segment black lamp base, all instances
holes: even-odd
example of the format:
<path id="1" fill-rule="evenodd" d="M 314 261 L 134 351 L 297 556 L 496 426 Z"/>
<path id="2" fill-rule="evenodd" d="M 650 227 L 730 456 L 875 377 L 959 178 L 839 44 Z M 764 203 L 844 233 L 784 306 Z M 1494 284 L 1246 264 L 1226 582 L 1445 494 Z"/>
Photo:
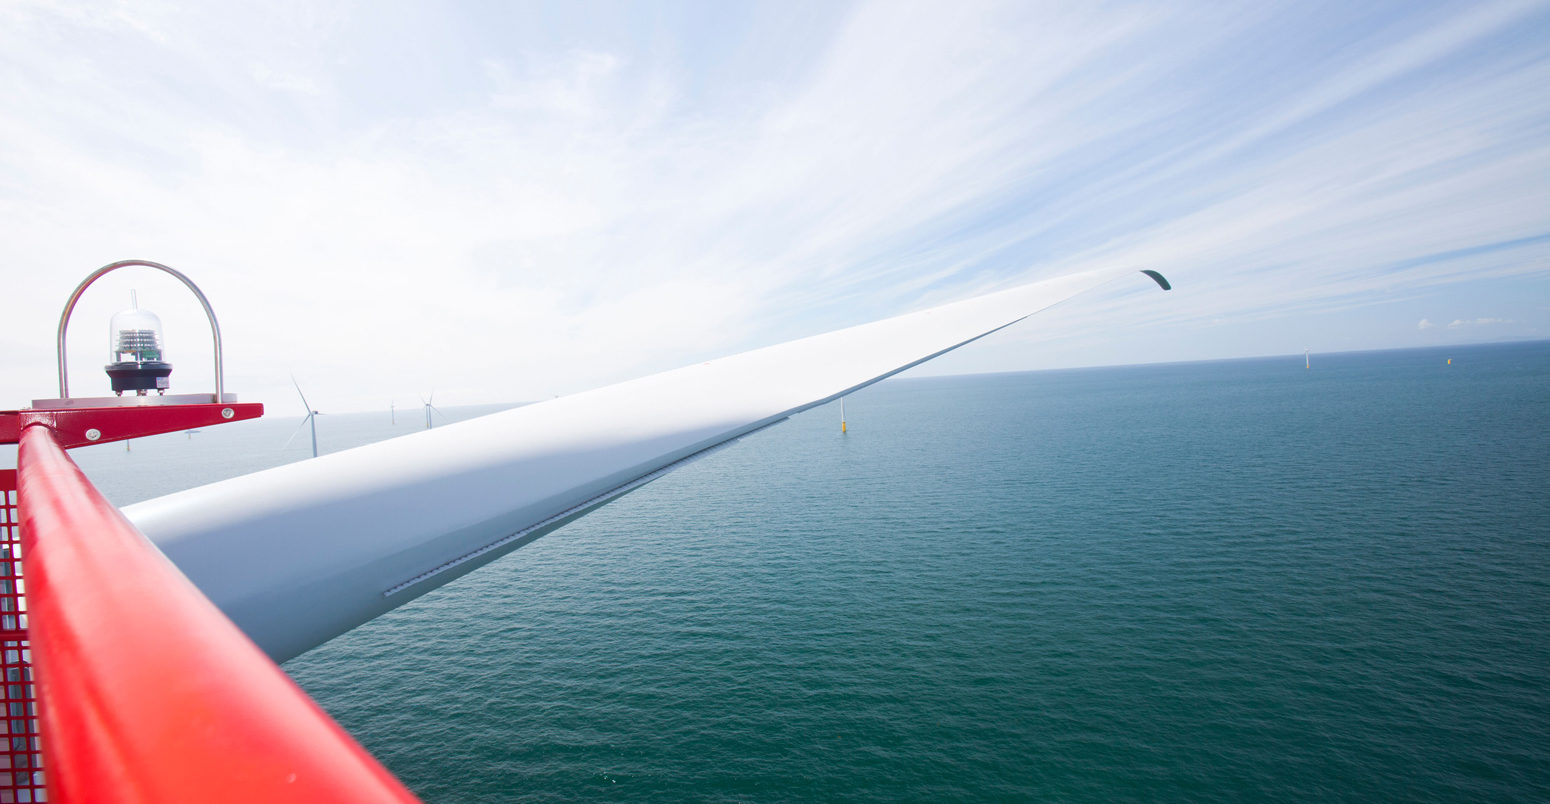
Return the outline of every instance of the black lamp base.
<path id="1" fill-rule="evenodd" d="M 171 386 L 169 378 L 173 367 L 170 363 L 158 361 L 123 362 L 106 365 L 105 369 L 110 378 L 112 390 L 120 395 L 125 391 L 133 391 L 142 392 L 152 390 L 163 392 Z"/>

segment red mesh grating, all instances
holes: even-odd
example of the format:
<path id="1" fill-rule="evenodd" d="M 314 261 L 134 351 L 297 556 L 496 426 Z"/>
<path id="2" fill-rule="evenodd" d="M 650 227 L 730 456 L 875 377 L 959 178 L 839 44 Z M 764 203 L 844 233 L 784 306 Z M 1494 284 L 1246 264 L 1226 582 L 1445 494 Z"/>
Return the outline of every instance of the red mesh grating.
<path id="1" fill-rule="evenodd" d="M 5 710 L 0 724 L 0 804 L 46 802 L 36 706 L 27 629 L 25 590 L 22 580 L 20 529 L 17 508 L 17 476 L 15 470 L 3 469 L 0 473 L 0 675 L 4 676 L 0 690 L 0 704 Z"/>

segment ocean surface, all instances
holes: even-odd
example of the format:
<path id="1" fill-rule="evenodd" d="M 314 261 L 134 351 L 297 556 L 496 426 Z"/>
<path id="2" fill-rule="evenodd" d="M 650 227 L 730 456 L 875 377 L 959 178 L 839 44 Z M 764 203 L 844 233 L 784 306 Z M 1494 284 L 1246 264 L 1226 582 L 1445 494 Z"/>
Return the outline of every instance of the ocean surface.
<path id="1" fill-rule="evenodd" d="M 1287 358 L 889 381 L 848 398 L 848 436 L 833 405 L 804 414 L 658 480 L 554 534 L 284 665 L 290 674 L 408 786 L 430 802 L 583 801 L 1550 801 L 1550 342 L 1423 350 Z M 281 449 L 297 418 L 280 418 L 80 450 L 76 459 L 118 504 L 307 456 L 306 433 Z M 424 423 L 420 411 L 321 417 L 318 438 L 325 452 L 411 431 Z"/>

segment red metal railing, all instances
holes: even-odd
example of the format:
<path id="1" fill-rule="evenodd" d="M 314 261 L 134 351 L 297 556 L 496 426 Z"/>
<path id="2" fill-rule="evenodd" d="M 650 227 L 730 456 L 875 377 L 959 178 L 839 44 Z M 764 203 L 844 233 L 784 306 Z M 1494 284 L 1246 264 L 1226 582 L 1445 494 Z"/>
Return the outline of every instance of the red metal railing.
<path id="1" fill-rule="evenodd" d="M 411 802 L 417 800 L 297 687 L 94 489 L 43 423 L 21 427 L 17 469 L 29 626 L 42 724 L 42 748 L 48 763 L 48 795 L 52 802 Z"/>

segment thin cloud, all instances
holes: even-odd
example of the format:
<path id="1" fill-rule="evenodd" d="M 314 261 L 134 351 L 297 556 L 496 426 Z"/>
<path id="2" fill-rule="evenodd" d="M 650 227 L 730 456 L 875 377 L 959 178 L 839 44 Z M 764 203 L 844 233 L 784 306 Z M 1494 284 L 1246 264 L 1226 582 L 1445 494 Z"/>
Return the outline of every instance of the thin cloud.
<path id="1" fill-rule="evenodd" d="M 0 10 L 0 233 L 9 245 L 4 280 L 41 296 L 17 311 L 5 336 L 13 354 L 31 354 L 25 333 L 52 332 L 52 306 L 91 268 L 124 255 L 156 258 L 190 272 L 216 301 L 232 366 L 259 393 L 287 394 L 289 373 L 336 378 L 334 409 L 347 409 L 434 374 L 451 403 L 540 398 L 1066 271 L 1119 263 L 1161 269 L 1178 287 L 1163 303 L 1128 287 L 1057 312 L 1069 360 L 1114 360 L 1122 333 L 1146 331 L 1162 360 L 1228 355 L 1232 347 L 1209 324 L 1267 327 L 1489 278 L 1499 281 L 1550 274 L 1550 148 L 1539 135 L 1550 122 L 1550 59 L 1508 33 L 1546 23 L 1542 5 L 1505 3 L 1333 18 L 1294 6 L 1221 14 L 1212 6 L 1038 8 L 1021 3 L 905 7 L 867 2 L 794 21 L 761 6 L 738 7 L 748 32 L 730 56 L 715 32 L 665 26 L 650 47 L 597 26 L 566 5 L 550 14 L 567 33 L 457 10 L 333 9 L 282 3 L 200 8 L 16 5 Z M 1050 332 L 1027 326 L 976 348 L 980 369 L 1038 366 L 1026 343 Z M 24 379 L 0 378 L 9 397 L 26 398 L 51 382 L 46 354 Z M 72 338 L 74 364 L 98 362 L 96 338 Z M 172 310 L 166 317 L 197 336 L 201 320 Z"/>
<path id="2" fill-rule="evenodd" d="M 291 92 L 314 97 L 321 97 L 324 93 L 318 83 L 309 77 L 301 75 L 279 73 L 261 63 L 250 65 L 249 73 L 256 82 L 263 86 L 280 91 Z"/>
<path id="3" fill-rule="evenodd" d="M 1509 324 L 1513 323 L 1511 320 L 1498 318 L 1478 318 L 1471 320 L 1456 319 L 1447 325 L 1449 329 L 1458 329 L 1478 327 L 1485 327 Z"/>

